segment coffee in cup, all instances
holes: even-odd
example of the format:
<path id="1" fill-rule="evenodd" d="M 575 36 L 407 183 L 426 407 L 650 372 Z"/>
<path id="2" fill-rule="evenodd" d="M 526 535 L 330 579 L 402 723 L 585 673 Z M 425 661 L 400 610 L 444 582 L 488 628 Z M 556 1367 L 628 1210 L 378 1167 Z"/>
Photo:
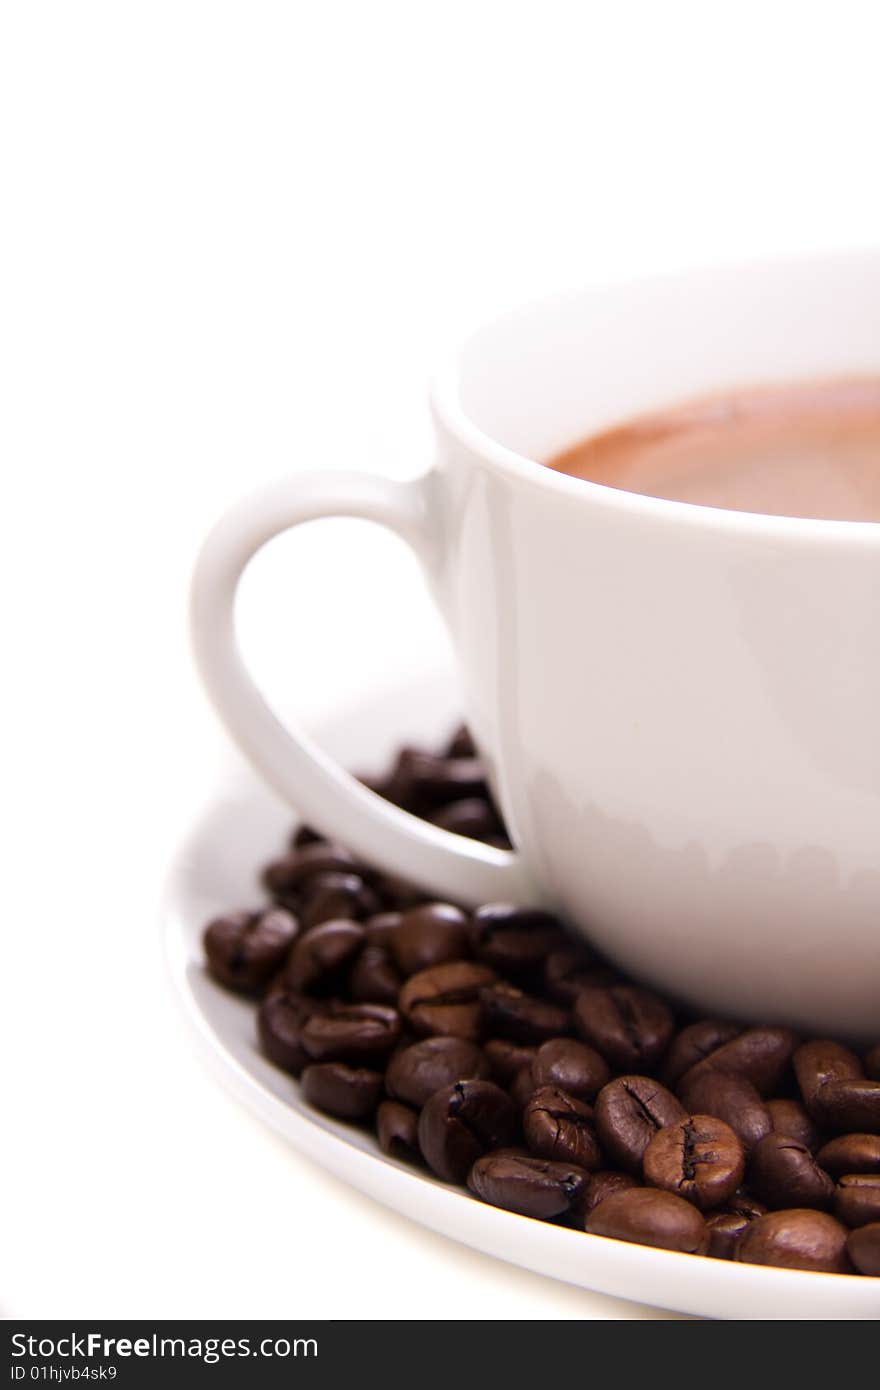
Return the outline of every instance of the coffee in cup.
<path id="1" fill-rule="evenodd" d="M 597 483 L 653 497 L 741 511 L 802 518 L 880 521 L 880 375 L 772 385 L 710 395 L 695 401 L 648 413 L 596 433 L 549 459 L 550 467 Z"/>

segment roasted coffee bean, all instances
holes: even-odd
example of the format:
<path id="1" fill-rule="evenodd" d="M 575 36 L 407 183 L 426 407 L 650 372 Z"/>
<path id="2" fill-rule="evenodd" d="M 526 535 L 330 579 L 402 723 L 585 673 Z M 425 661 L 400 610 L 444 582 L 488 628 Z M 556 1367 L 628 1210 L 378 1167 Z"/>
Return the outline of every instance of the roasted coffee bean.
<path id="1" fill-rule="evenodd" d="M 228 988 L 245 993 L 257 993 L 278 970 L 284 961 L 299 930 L 299 922 L 293 914 L 281 908 L 275 908 L 267 911 L 255 913 L 240 912 L 215 919 L 204 929 L 203 942 L 207 963 L 213 977 Z"/>
<path id="2" fill-rule="evenodd" d="M 430 806 L 430 802 L 423 797 L 416 799 L 412 777 L 407 775 L 406 766 L 412 751 L 402 746 L 398 751 L 391 767 L 384 774 L 374 776 L 359 774 L 358 779 L 362 784 L 384 799 L 421 817 Z"/>
<path id="3" fill-rule="evenodd" d="M 744 1075 L 707 1068 L 696 1068 L 684 1076 L 679 1087 L 679 1096 L 688 1112 L 713 1115 L 728 1124 L 739 1137 L 745 1150 L 749 1150 L 772 1129 L 772 1122 L 768 1111 L 756 1089 Z"/>
<path id="4" fill-rule="evenodd" d="M 418 1143 L 418 1115 L 416 1111 L 394 1100 L 386 1100 L 379 1105 L 376 1115 L 376 1129 L 379 1146 L 382 1152 L 395 1159 L 411 1164 L 418 1164 L 422 1161 Z"/>
<path id="5" fill-rule="evenodd" d="M 828 1174 L 820 1168 L 807 1147 L 788 1136 L 770 1133 L 754 1147 L 749 1158 L 748 1185 L 769 1208 L 778 1209 L 792 1206 L 824 1209 L 830 1207 L 834 1193 L 834 1183 Z"/>
<path id="6" fill-rule="evenodd" d="M 360 784 L 375 794 L 385 799 L 391 799 L 389 793 L 390 775 L 376 775 L 364 773 L 358 773 L 355 778 Z"/>
<path id="7" fill-rule="evenodd" d="M 439 828 L 446 830 L 451 833 L 486 842 L 503 838 L 502 824 L 493 806 L 487 797 L 467 797 L 449 803 L 431 814 L 428 819 Z"/>
<path id="8" fill-rule="evenodd" d="M 489 846 L 507 851 L 510 851 L 513 847 L 513 843 L 508 835 L 502 831 L 498 833 L 484 837 L 483 842 Z"/>
<path id="9" fill-rule="evenodd" d="M 740 1026 L 731 1023 L 709 1019 L 696 1022 L 685 1027 L 674 1038 L 664 1059 L 660 1074 L 665 1085 L 672 1087 L 693 1067 L 724 1044 L 731 1041 L 743 1031 Z"/>
<path id="10" fill-rule="evenodd" d="M 366 943 L 352 966 L 348 976 L 348 991 L 352 999 L 359 1002 L 372 1002 L 395 1005 L 403 979 L 386 947 Z"/>
<path id="11" fill-rule="evenodd" d="M 518 1214 L 544 1220 L 551 1220 L 567 1214 L 577 1203 L 587 1183 L 587 1172 L 572 1163 L 548 1160 L 543 1158 L 490 1152 L 477 1159 L 470 1171 L 467 1181 L 468 1188 L 483 1201 Z"/>
<path id="12" fill-rule="evenodd" d="M 564 943 L 565 935 L 559 920 L 545 911 L 517 908 L 509 904 L 497 903 L 480 907 L 473 915 L 470 928 L 471 947 L 475 957 L 494 968 L 502 975 L 515 979 L 531 976 L 541 968 L 549 953 Z"/>
<path id="13" fill-rule="evenodd" d="M 457 758 L 446 758 L 415 748 L 408 747 L 402 749 L 385 787 L 385 795 L 391 800 L 417 814 L 425 815 L 445 804 L 468 797 L 486 795 L 485 771 L 482 763 L 477 757 Z"/>
<path id="14" fill-rule="evenodd" d="M 400 1017 L 395 1009 L 385 1005 L 368 1003 L 345 1004 L 334 1002 L 312 1014 L 302 1027 L 300 1035 L 303 1048 L 314 1061 L 378 1062 L 392 1051 L 399 1038 L 401 1030 Z"/>
<path id="15" fill-rule="evenodd" d="M 855 1269 L 862 1275 L 880 1277 L 880 1221 L 852 1230 L 847 1239 L 846 1249 L 848 1257 Z"/>
<path id="16" fill-rule="evenodd" d="M 421 888 L 399 875 L 383 872 L 371 871 L 370 883 L 375 892 L 379 895 L 385 908 L 401 912 L 424 903 L 428 896 Z"/>
<path id="17" fill-rule="evenodd" d="M 848 1174 L 840 1178 L 835 1192 L 833 1209 L 836 1217 L 849 1227 L 856 1227 L 880 1222 L 880 1174 L 869 1174 Z"/>
<path id="18" fill-rule="evenodd" d="M 544 1043 L 538 1048 L 531 1066 L 531 1078 L 536 1088 L 544 1086 L 558 1086 L 581 1100 L 592 1101 L 609 1079 L 610 1071 L 604 1060 L 595 1049 L 573 1038 L 553 1038 Z"/>
<path id="19" fill-rule="evenodd" d="M 308 845 L 322 842 L 325 838 L 316 830 L 312 827 L 306 824 L 301 824 L 296 828 L 291 837 L 290 844 L 292 849 L 301 849 Z"/>
<path id="20" fill-rule="evenodd" d="M 865 1074 L 869 1078 L 875 1080 L 880 1080 L 880 1043 L 878 1043 L 865 1054 L 864 1065 Z"/>
<path id="21" fill-rule="evenodd" d="M 755 1087 L 761 1097 L 770 1096 L 781 1087 L 787 1073 L 797 1041 L 796 1035 L 790 1029 L 779 1027 L 756 1027 L 745 1030 L 710 1053 L 696 1066 L 731 1072 L 745 1076 Z"/>
<path id="22" fill-rule="evenodd" d="M 295 896 L 313 875 L 340 872 L 345 874 L 356 871 L 355 858 L 340 845 L 325 841 L 317 841 L 291 851 L 280 859 L 269 863 L 263 874 L 263 882 L 272 896 L 284 898 Z"/>
<path id="23" fill-rule="evenodd" d="M 726 1209 L 745 1216 L 751 1221 L 767 1213 L 767 1207 L 744 1189 L 740 1188 L 726 1204 Z"/>
<path id="24" fill-rule="evenodd" d="M 602 1158 L 594 1127 L 592 1108 L 560 1088 L 553 1086 L 545 1086 L 534 1092 L 525 1107 L 522 1118 L 523 1131 L 529 1151 L 543 1158 L 577 1165 L 582 1169 L 593 1171 L 600 1167 Z"/>
<path id="25" fill-rule="evenodd" d="M 516 1116 L 512 1102 L 505 1092 L 491 1082 L 479 1080 L 464 1080 L 445 1087 L 435 1093 L 424 1106 L 419 1119 L 418 1136 L 421 1152 L 434 1174 L 449 1182 L 463 1182 L 474 1163 L 482 1154 L 510 1143 L 515 1130 Z"/>
<path id="26" fill-rule="evenodd" d="M 645 1151 L 650 1141 L 658 1131 L 684 1120 L 688 1114 L 676 1097 L 659 1082 L 651 1078 L 637 1075 L 625 1075 L 616 1078 L 604 1086 L 597 1097 L 595 1111 L 597 1131 L 603 1151 L 629 1172 L 640 1174 Z"/>
<path id="27" fill-rule="evenodd" d="M 861 1078 L 863 1074 L 861 1062 L 854 1052 L 833 1040 L 815 1040 L 801 1045 L 794 1053 L 793 1064 L 795 1074 L 805 1106 L 812 1116 L 814 1098 L 819 1089 L 829 1082 Z"/>
<path id="28" fill-rule="evenodd" d="M 537 1054 L 537 1048 L 532 1045 L 519 1044 L 507 1039 L 492 1039 L 484 1044 L 484 1051 L 492 1072 L 492 1078 L 505 1087 L 511 1085 L 519 1072 L 530 1066 Z"/>
<path id="29" fill-rule="evenodd" d="M 574 1003 L 573 1010 L 575 1027 L 582 1038 L 593 1046 L 613 1065 L 627 1071 L 640 1071 L 650 1069 L 664 1052 L 674 1031 L 674 1021 L 671 1011 L 663 1000 L 649 991 L 630 985 L 615 985 L 607 988 L 588 987 L 580 991 Z"/>
<path id="30" fill-rule="evenodd" d="M 306 932 L 295 941 L 283 972 L 283 982 L 291 991 L 301 993 L 333 993 L 364 942 L 364 928 L 353 920 L 342 919 L 326 921 Z"/>
<path id="31" fill-rule="evenodd" d="M 522 1110 L 538 1087 L 534 1079 L 530 1064 L 521 1068 L 508 1087 L 509 1092 L 518 1110 Z"/>
<path id="32" fill-rule="evenodd" d="M 853 1133 L 834 1138 L 820 1148 L 815 1158 L 819 1165 L 835 1178 L 854 1173 L 865 1174 L 880 1174 L 880 1135 Z"/>
<path id="33" fill-rule="evenodd" d="M 785 1209 L 771 1212 L 752 1222 L 738 1241 L 735 1256 L 739 1262 L 825 1272 L 846 1273 L 849 1267 L 846 1255 L 847 1231 L 836 1219 L 824 1212 L 811 1209 Z"/>
<path id="34" fill-rule="evenodd" d="M 460 1080 L 489 1079 L 489 1066 L 483 1051 L 473 1043 L 460 1038 L 438 1036 L 426 1038 L 399 1050 L 390 1060 L 386 1074 L 386 1088 L 392 1097 L 418 1107 L 422 1106 L 437 1091 Z"/>
<path id="35" fill-rule="evenodd" d="M 832 1131 L 848 1133 L 863 1132 L 880 1135 L 880 1082 L 865 1078 L 853 1078 L 839 1081 L 830 1080 L 821 1085 L 814 1091 L 808 1107 L 812 1116 L 821 1127 Z"/>
<path id="36" fill-rule="evenodd" d="M 410 977 L 400 992 L 399 1007 L 416 1033 L 423 1035 L 450 1035 L 478 1042 L 483 1034 L 483 1014 L 480 999 L 480 991 L 495 980 L 495 973 L 488 967 L 476 962 L 464 961 L 447 963 L 424 970 Z"/>
<path id="37" fill-rule="evenodd" d="M 365 1120 L 375 1111 L 382 1092 L 383 1079 L 380 1072 L 364 1068 L 353 1068 L 342 1062 L 322 1062 L 307 1066 L 302 1073 L 301 1086 L 303 1097 L 318 1109 L 332 1116 L 347 1120 Z"/>
<path id="38" fill-rule="evenodd" d="M 310 1061 L 301 1041 L 301 1029 L 311 1016 L 320 1006 L 316 1001 L 285 990 L 270 993 L 261 1003 L 257 1017 L 258 1035 L 261 1047 L 266 1056 L 277 1065 L 297 1076 Z"/>
<path id="39" fill-rule="evenodd" d="M 531 1066 L 522 1069 L 517 1075 L 509 1088 L 510 1094 L 518 1110 L 522 1111 L 526 1106 L 537 1088 L 533 1076 Z"/>
<path id="40" fill-rule="evenodd" d="M 583 945 L 564 945 L 550 953 L 544 963 L 544 986 L 548 993 L 554 998 L 565 1004 L 572 1004 L 582 989 L 589 987 L 604 987 L 623 982 L 619 974 L 599 960 L 595 954 Z"/>
<path id="41" fill-rule="evenodd" d="M 402 913 L 398 911 L 380 912 L 369 917 L 363 923 L 366 940 L 369 945 L 380 946 L 386 949 L 390 948 L 391 939 L 396 932 L 402 920 Z"/>
<path id="42" fill-rule="evenodd" d="M 564 1032 L 569 1022 L 568 1014 L 562 1006 L 526 993 L 511 985 L 500 982 L 482 987 L 479 998 L 486 1032 L 511 1038 L 519 1042 L 540 1043 Z"/>
<path id="43" fill-rule="evenodd" d="M 299 992 L 292 989 L 285 977 L 286 967 L 282 967 L 280 971 L 276 972 L 262 988 L 261 996 L 263 1001 L 278 994 L 293 993 L 295 994 Z M 257 992 L 251 992 L 252 999 Z"/>
<path id="44" fill-rule="evenodd" d="M 617 1192 L 627 1190 L 637 1186 L 636 1180 L 627 1174 L 608 1170 L 600 1170 L 590 1175 L 588 1184 L 582 1195 L 580 1205 L 584 1217 L 604 1200 Z"/>
<path id="45" fill-rule="evenodd" d="M 724 1208 L 707 1217 L 707 1225 L 709 1229 L 709 1247 L 708 1254 L 716 1258 L 734 1259 L 738 1241 L 750 1223 L 766 1213 L 766 1206 L 737 1192 Z"/>
<path id="46" fill-rule="evenodd" d="M 708 1255 L 714 1258 L 731 1260 L 735 1258 L 737 1244 L 750 1223 L 747 1217 L 739 1213 L 724 1210 L 716 1212 L 707 1217 L 707 1227 L 709 1236 Z"/>
<path id="47" fill-rule="evenodd" d="M 313 875 L 304 886 L 301 913 L 302 926 L 307 929 L 327 921 L 345 918 L 354 919 L 371 916 L 379 910 L 380 904 L 375 894 L 358 874 L 339 872 L 330 872 Z"/>
<path id="48" fill-rule="evenodd" d="M 398 927 L 389 935 L 388 944 L 398 967 L 404 976 L 409 976 L 428 968 L 451 961 L 457 961 L 469 955 L 467 917 L 460 909 L 450 904 L 435 902 L 411 909 L 402 915 Z"/>
<path id="49" fill-rule="evenodd" d="M 669 1192 L 653 1188 L 635 1187 L 608 1195 L 587 1214 L 584 1228 L 588 1233 L 660 1248 L 694 1254 L 704 1254 L 708 1244 L 708 1232 L 703 1216 L 691 1203 Z"/>
<path id="50" fill-rule="evenodd" d="M 477 756 L 476 748 L 469 730 L 466 725 L 462 724 L 455 729 L 441 755 L 447 759 L 469 758 Z"/>
<path id="51" fill-rule="evenodd" d="M 783 1134 L 803 1144 L 814 1153 L 820 1142 L 820 1134 L 803 1105 L 798 1101 L 790 1099 L 771 1099 L 766 1102 L 766 1107 L 770 1117 L 773 1131 L 779 1134 Z"/>
<path id="52" fill-rule="evenodd" d="M 674 1193 L 706 1211 L 722 1205 L 736 1192 L 743 1178 L 745 1163 L 743 1145 L 731 1127 L 713 1116 L 696 1114 L 661 1130 L 650 1140 L 643 1157 L 643 1174 L 649 1184 Z"/>

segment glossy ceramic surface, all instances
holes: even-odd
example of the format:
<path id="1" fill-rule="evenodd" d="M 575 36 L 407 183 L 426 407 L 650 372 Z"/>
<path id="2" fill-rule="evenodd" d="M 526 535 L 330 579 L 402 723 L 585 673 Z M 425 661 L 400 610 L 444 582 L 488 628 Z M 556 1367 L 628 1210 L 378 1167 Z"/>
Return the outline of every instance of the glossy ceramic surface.
<path id="1" fill-rule="evenodd" d="M 535 463 L 566 444 L 635 412 L 712 390 L 791 378 L 880 371 L 880 256 L 842 257 L 707 272 L 570 295 L 517 313 L 473 335 L 434 388 L 437 464 L 424 478 L 404 486 L 361 474 L 297 475 L 247 500 L 223 520 L 204 548 L 194 584 L 193 627 L 196 652 L 208 689 L 235 737 L 274 785 L 319 825 L 334 828 L 359 851 L 392 868 L 407 854 L 414 874 L 436 890 L 473 899 L 539 900 L 559 908 L 630 971 L 708 1010 L 873 1038 L 880 1033 L 880 645 L 880 524 L 797 520 L 724 511 L 636 496 L 556 473 Z M 399 532 L 417 551 L 459 658 L 466 710 L 517 846 L 515 855 L 456 843 L 371 797 L 279 724 L 244 672 L 235 640 L 232 608 L 237 580 L 250 555 L 275 533 L 310 518 L 339 513 L 371 518 Z"/>

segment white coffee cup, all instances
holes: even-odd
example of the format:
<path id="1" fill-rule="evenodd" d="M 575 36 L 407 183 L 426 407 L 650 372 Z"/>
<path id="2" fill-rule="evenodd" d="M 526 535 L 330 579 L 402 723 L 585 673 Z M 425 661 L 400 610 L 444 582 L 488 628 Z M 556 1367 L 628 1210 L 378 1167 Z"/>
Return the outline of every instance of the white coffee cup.
<path id="1" fill-rule="evenodd" d="M 880 370 L 880 254 L 865 253 L 712 270 L 578 292 L 524 309 L 476 331 L 438 378 L 431 394 L 438 442 L 435 466 L 415 482 L 401 483 L 360 473 L 296 474 L 242 501 L 214 528 L 198 560 L 192 595 L 194 650 L 208 691 L 234 737 L 267 779 L 311 822 L 368 859 L 455 901 L 541 903 L 557 909 L 626 970 L 705 1011 L 868 1037 L 880 1037 L 880 523 L 806 520 L 729 511 L 634 495 L 561 474 L 537 463 L 588 434 L 640 412 L 726 388 Z M 243 667 L 233 625 L 238 578 L 253 554 L 277 532 L 325 515 L 381 521 L 414 547 L 451 635 L 463 679 L 465 710 L 516 848 L 509 853 L 453 836 L 397 809 L 355 782 L 298 732 L 280 725 Z"/>

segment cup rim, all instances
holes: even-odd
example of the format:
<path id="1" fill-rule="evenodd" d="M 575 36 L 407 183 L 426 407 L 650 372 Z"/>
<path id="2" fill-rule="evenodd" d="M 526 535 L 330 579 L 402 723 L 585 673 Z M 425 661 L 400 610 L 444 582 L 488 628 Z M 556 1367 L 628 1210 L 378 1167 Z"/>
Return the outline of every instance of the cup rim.
<path id="1" fill-rule="evenodd" d="M 473 325 L 454 349 L 445 353 L 429 384 L 429 402 L 434 420 L 497 473 L 548 492 L 637 518 L 740 535 L 759 535 L 787 542 L 880 546 L 880 520 L 806 518 L 737 510 L 649 496 L 562 473 L 499 442 L 476 425 L 462 407 L 458 387 L 458 362 L 464 346 L 477 331 L 502 324 L 527 312 L 595 292 L 600 293 L 642 285 L 686 281 L 700 275 L 765 272 L 794 264 L 816 268 L 817 273 L 834 265 L 861 261 L 867 266 L 880 271 L 880 247 L 867 247 L 856 250 L 773 256 L 726 261 L 681 270 L 617 277 L 608 281 L 590 281 L 553 294 L 531 299 Z"/>

